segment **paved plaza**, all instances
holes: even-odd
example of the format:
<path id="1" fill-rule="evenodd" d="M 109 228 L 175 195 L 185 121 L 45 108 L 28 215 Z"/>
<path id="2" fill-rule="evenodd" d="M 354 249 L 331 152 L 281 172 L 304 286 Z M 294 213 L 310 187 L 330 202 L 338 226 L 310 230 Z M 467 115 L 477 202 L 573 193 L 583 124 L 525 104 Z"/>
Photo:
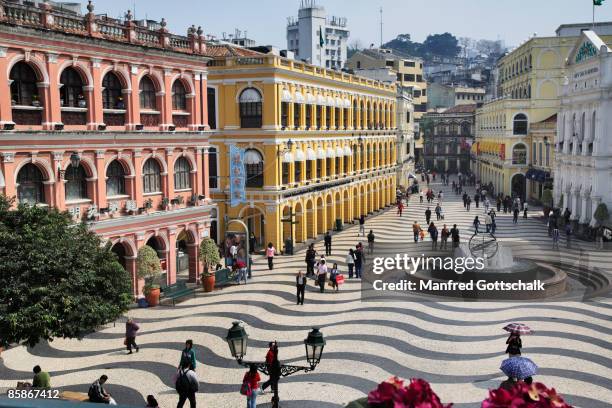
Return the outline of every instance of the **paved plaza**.
<path id="1" fill-rule="evenodd" d="M 506 357 L 504 324 L 515 321 L 526 323 L 536 331 L 534 335 L 523 337 L 523 355 L 532 358 L 540 367 L 536 380 L 556 388 L 573 405 L 586 408 L 610 407 L 612 403 L 612 303 L 609 297 L 583 302 L 528 303 L 524 304 L 481 302 L 360 302 L 360 282 L 352 280 L 343 285 L 339 293 L 321 292 L 309 283 L 304 306 L 295 305 L 295 273 L 304 267 L 304 252 L 300 251 L 294 256 L 277 256 L 274 271 L 268 271 L 263 258 L 257 258 L 252 279 L 247 285 L 232 286 L 171 306 L 133 310 L 128 313 L 141 327 L 138 353 L 127 355 L 123 345 L 124 320 L 88 336 L 81 341 L 60 339 L 30 349 L 19 347 L 5 351 L 0 368 L 0 387 L 14 386 L 18 380 L 31 380 L 31 368 L 37 364 L 52 374 L 52 386 L 86 392 L 90 383 L 103 373 L 109 376 L 108 389 L 120 403 L 144 406 L 143 397 L 154 393 L 163 408 L 176 406 L 177 398 L 172 382 L 184 341 L 189 338 L 194 340 L 198 362 L 197 373 L 201 382 L 197 405 L 208 407 L 239 407 L 245 404 L 239 390 L 244 370 L 231 357 L 224 338 L 232 321 L 242 320 L 250 337 L 247 359 L 264 360 L 267 341 L 279 340 L 281 361 L 297 365 L 306 364 L 303 340 L 311 326 L 319 326 L 328 341 L 321 362 L 314 373 L 296 374 L 280 381 L 282 407 L 339 407 L 371 390 L 380 382 L 393 375 L 406 378 L 419 377 L 428 380 L 444 402 L 454 402 L 456 407 L 479 407 L 489 388 L 495 388 L 506 378 L 499 370 L 500 362 Z M 543 222 L 538 218 L 520 219 L 518 226 L 513 225 L 511 215 L 499 214 L 497 238 L 523 257 L 552 261 L 562 258 L 587 268 L 602 266 L 608 253 L 595 250 L 592 244 L 582 243 L 570 249 L 553 250 Z M 419 256 L 430 243 L 413 244 L 411 225 L 417 219 L 423 226 L 425 206 L 414 195 L 400 219 L 393 209 L 368 218 L 365 229 L 374 229 L 379 249 L 385 244 L 404 239 Z M 483 209 L 464 210 L 460 198 L 445 187 L 444 207 L 447 224 L 458 223 L 465 241 L 474 216 Z M 334 235 L 332 260 L 344 271 L 345 253 L 359 241 L 356 225 Z M 258 398 L 259 406 L 270 406 L 270 393 Z M 317 242 L 317 251 L 324 253 L 322 242 Z M 442 185 L 433 183 L 436 192 Z"/>

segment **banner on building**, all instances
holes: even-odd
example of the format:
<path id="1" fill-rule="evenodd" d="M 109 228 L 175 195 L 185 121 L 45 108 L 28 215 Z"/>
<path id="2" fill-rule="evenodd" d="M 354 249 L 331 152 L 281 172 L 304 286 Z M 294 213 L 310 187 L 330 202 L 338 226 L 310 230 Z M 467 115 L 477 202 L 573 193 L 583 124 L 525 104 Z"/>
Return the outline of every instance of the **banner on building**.
<path id="1" fill-rule="evenodd" d="M 505 160 L 505 144 L 501 144 L 499 148 L 499 157 L 501 160 Z"/>
<path id="2" fill-rule="evenodd" d="M 233 144 L 229 146 L 229 159 L 230 173 L 229 177 L 230 181 L 230 206 L 233 207 L 245 202 L 246 202 L 246 196 L 245 187 L 246 175 L 244 163 L 244 150 Z"/>

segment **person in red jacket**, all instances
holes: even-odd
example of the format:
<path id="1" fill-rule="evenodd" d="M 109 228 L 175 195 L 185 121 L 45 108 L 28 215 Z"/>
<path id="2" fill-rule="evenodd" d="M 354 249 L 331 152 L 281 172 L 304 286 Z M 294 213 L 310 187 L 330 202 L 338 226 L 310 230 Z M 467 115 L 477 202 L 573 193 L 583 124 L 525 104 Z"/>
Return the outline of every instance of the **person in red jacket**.
<path id="1" fill-rule="evenodd" d="M 243 387 L 246 391 L 247 403 L 247 408 L 256 408 L 256 399 L 259 392 L 259 386 L 260 376 L 254 363 L 249 366 L 249 371 L 246 372 L 243 378 Z M 249 387 L 244 388 L 246 384 Z"/>

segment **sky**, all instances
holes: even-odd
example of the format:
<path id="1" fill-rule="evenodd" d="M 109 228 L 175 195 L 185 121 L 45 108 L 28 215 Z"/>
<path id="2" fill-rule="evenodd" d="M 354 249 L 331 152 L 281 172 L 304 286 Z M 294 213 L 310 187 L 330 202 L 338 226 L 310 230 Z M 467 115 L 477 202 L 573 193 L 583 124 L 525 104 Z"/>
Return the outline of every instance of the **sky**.
<path id="1" fill-rule="evenodd" d="M 555 29 L 561 24 L 592 22 L 592 0 L 317 0 L 318 4 L 324 6 L 328 14 L 347 18 L 350 35 L 349 43 L 357 40 L 364 46 L 380 43 L 380 19 L 379 8 L 383 7 L 383 42 L 389 41 L 401 33 L 409 33 L 414 41 L 423 41 L 429 33 L 449 32 L 458 37 L 469 37 L 477 39 L 503 40 L 508 47 L 518 45 L 536 32 L 539 36 L 554 36 Z M 288 16 L 297 16 L 300 0 L 221 0 L 94 0 L 96 13 L 106 13 L 110 16 L 117 17 L 124 14 L 128 8 L 136 10 L 136 17 L 158 20 L 165 17 L 172 32 L 184 35 L 191 24 L 203 27 L 205 33 L 220 37 L 223 32 L 233 33 L 236 28 L 244 31 L 260 45 L 273 45 L 286 48 L 286 22 Z M 606 0 L 603 6 L 596 8 L 596 21 L 612 21 L 612 0 Z"/>

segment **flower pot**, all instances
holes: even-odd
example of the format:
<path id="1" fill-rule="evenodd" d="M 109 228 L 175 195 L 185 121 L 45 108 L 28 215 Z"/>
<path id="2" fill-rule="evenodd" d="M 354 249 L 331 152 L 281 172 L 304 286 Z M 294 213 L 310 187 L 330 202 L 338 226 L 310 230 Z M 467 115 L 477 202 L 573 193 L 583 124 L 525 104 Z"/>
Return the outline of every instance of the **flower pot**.
<path id="1" fill-rule="evenodd" d="M 159 304 L 160 292 L 160 288 L 151 288 L 146 295 L 146 300 L 150 307 L 151 306 L 156 306 Z"/>
<path id="2" fill-rule="evenodd" d="M 204 292 L 211 292 L 214 290 L 215 282 L 215 276 L 214 274 L 212 275 L 203 277 L 202 279 Z"/>

